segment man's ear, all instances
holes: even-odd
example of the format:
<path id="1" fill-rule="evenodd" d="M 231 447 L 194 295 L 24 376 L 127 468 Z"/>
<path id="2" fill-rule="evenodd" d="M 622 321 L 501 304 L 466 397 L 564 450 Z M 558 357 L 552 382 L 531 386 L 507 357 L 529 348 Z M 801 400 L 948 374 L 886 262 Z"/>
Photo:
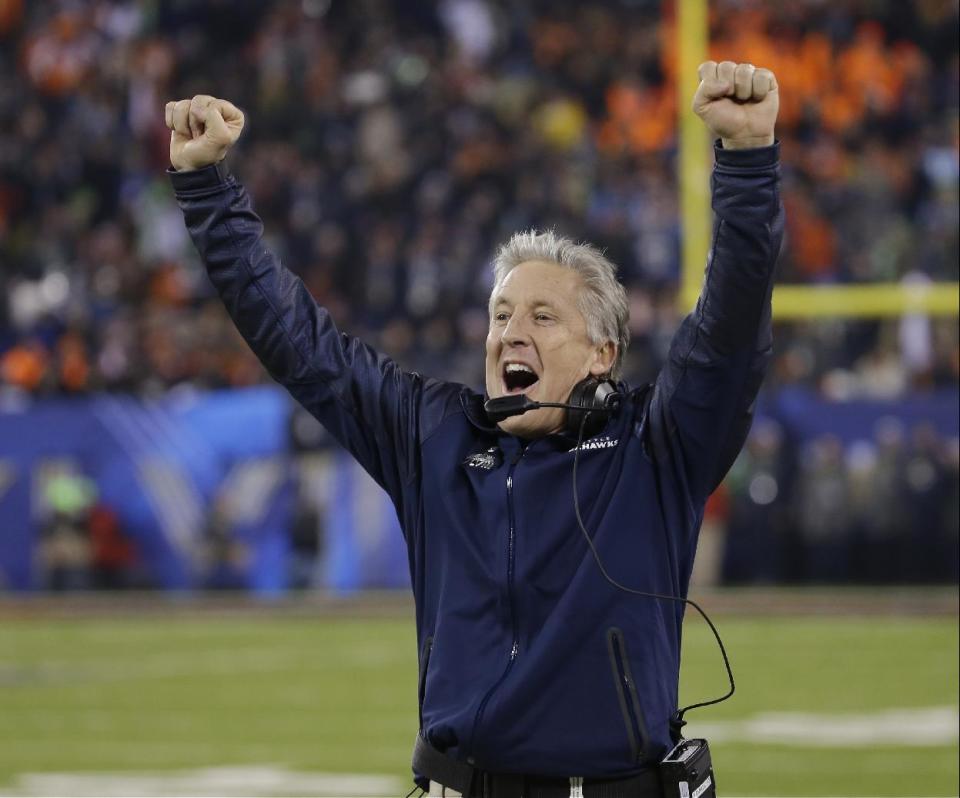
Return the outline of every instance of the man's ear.
<path id="1" fill-rule="evenodd" d="M 609 374 L 616 359 L 617 347 L 615 343 L 608 340 L 601 346 L 595 350 L 593 361 L 588 372 L 595 378 L 599 378 Z"/>

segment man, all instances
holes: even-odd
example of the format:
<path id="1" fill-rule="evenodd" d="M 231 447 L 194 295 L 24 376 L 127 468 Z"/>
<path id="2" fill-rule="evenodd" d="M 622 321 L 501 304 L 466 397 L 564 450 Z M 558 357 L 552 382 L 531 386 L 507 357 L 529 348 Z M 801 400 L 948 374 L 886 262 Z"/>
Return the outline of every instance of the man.
<path id="1" fill-rule="evenodd" d="M 336 330 L 328 314 L 263 244 L 262 227 L 245 192 L 221 162 L 243 127 L 243 114 L 228 102 L 203 95 L 167 105 L 173 184 L 191 234 L 233 320 L 273 377 L 321 421 L 387 491 L 396 506 L 408 547 L 420 654 L 420 732 L 413 762 L 418 783 L 435 782 L 471 795 L 524 796 L 658 796 L 657 764 L 671 745 L 670 718 L 677 708 L 682 603 L 631 596 L 605 580 L 576 519 L 579 514 L 611 578 L 636 590 L 685 597 L 704 505 L 742 445 L 769 352 L 772 276 L 783 228 L 774 128 L 779 96 L 773 74 L 748 64 L 703 63 L 693 107 L 718 139 L 712 196 L 717 222 L 701 300 L 675 336 L 667 363 L 651 392 L 616 385 L 620 403 L 607 401 L 627 344 L 627 306 L 613 267 L 596 249 L 547 234 L 516 235 L 497 255 L 486 351 L 486 397 L 561 403 L 569 400 L 601 407 L 584 426 L 582 413 L 547 407 L 495 421 L 484 411 L 484 397 L 464 387 L 403 372 L 394 362 Z M 579 505 L 574 511 L 572 476 L 576 462 Z"/>

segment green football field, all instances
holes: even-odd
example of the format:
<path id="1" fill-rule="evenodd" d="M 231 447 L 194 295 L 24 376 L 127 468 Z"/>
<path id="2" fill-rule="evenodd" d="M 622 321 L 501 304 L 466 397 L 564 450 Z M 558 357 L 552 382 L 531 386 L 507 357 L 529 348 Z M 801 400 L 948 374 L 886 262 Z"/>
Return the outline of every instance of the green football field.
<path id="1" fill-rule="evenodd" d="M 35 611 L 30 604 L 0 611 L 0 795 L 214 794 L 311 795 L 405 794 L 409 786 L 409 758 L 416 725 L 416 653 L 410 607 L 388 598 L 378 612 L 296 609 L 197 609 L 171 604 L 134 612 Z M 958 627 L 956 614 L 890 614 L 838 608 L 823 600 L 809 613 L 752 605 L 748 598 L 739 608 L 721 607 L 716 619 L 732 659 L 738 686 L 733 700 L 691 714 L 686 736 L 709 737 L 721 796 L 957 796 Z M 689 702 L 724 692 L 722 663 L 706 628 L 690 613 L 685 634 L 682 698 Z"/>

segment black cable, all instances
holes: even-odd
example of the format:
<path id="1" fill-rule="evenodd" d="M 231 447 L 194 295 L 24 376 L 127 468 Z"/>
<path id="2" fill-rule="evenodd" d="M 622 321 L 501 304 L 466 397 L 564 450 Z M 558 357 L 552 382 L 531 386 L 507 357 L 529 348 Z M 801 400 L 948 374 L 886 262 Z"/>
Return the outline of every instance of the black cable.
<path id="1" fill-rule="evenodd" d="M 573 496 L 576 519 L 603 577 L 614 587 L 627 593 L 652 598 L 686 603 L 696 609 L 706 622 L 713 633 L 720 649 L 730 686 L 729 691 L 722 697 L 692 704 L 679 710 L 676 715 L 677 729 L 684 724 L 683 717 L 686 711 L 719 703 L 731 697 L 735 691 L 735 683 L 728 657 L 721 638 L 713 622 L 696 602 L 687 598 L 665 595 L 642 591 L 624 586 L 610 576 L 603 565 L 595 545 L 585 527 L 580 512 L 577 485 L 577 465 L 587 420 L 592 411 L 588 410 L 582 418 L 576 447 L 574 451 L 573 476 Z"/>

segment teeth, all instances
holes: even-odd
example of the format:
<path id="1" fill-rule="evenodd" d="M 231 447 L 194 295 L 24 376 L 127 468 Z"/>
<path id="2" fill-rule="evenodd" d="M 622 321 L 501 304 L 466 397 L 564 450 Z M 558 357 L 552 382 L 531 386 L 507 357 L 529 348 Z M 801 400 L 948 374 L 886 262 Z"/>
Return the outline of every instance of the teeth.
<path id="1" fill-rule="evenodd" d="M 519 372 L 534 373 L 530 368 L 522 364 L 514 363 L 510 363 L 506 365 L 506 372 Z"/>

